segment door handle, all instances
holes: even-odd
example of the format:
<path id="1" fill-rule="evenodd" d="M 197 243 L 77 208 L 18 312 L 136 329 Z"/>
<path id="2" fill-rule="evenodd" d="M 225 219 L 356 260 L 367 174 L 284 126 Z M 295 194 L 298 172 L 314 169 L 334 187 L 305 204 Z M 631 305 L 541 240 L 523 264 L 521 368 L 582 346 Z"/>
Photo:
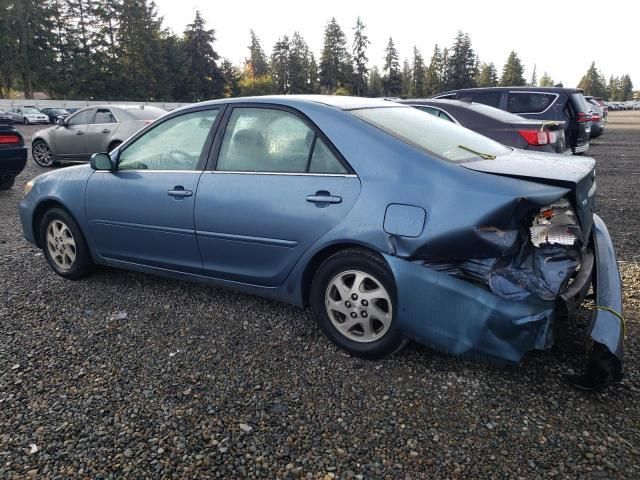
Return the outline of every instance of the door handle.
<path id="1" fill-rule="evenodd" d="M 174 197 L 179 198 L 189 197 L 193 195 L 193 192 L 189 190 L 185 190 L 184 187 L 180 186 L 175 186 L 172 190 L 168 190 L 167 194 L 170 196 Z"/>
<path id="2" fill-rule="evenodd" d="M 110 132 L 110 130 L 108 129 L 103 129 L 102 132 L 103 133 L 105 134 Z"/>
<path id="3" fill-rule="evenodd" d="M 77 131 L 76 135 L 77 134 L 78 135 L 82 135 L 85 133 L 82 131 Z"/>
<path id="4" fill-rule="evenodd" d="M 320 207 L 325 207 L 331 204 L 337 204 L 342 202 L 342 197 L 338 196 L 331 195 L 328 191 L 319 191 L 314 195 L 310 195 L 306 197 L 306 201 L 313 203 Z"/>

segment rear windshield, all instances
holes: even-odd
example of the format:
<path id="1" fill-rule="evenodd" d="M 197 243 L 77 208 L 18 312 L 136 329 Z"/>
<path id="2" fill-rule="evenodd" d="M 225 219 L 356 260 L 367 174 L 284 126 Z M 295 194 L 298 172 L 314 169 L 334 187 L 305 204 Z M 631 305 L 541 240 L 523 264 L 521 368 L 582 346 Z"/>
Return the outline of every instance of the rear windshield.
<path id="1" fill-rule="evenodd" d="M 590 111 L 590 107 L 588 103 L 582 93 L 572 93 L 571 96 L 572 102 L 578 111 L 584 112 L 588 112 Z"/>
<path id="2" fill-rule="evenodd" d="M 431 114 L 409 107 L 396 106 L 392 107 L 361 109 L 350 111 L 357 117 L 406 143 L 445 160 L 456 163 L 480 158 L 478 154 L 494 156 L 508 154 L 510 150 L 497 142 L 451 122 L 445 122 Z"/>
<path id="3" fill-rule="evenodd" d="M 67 114 L 68 112 L 66 110 L 62 109 L 49 109 L 49 112 L 56 114 Z"/>
<path id="4" fill-rule="evenodd" d="M 166 113 L 165 111 L 156 107 L 145 107 L 144 109 L 136 108 L 130 108 L 124 109 L 127 113 L 139 120 L 154 120 L 159 117 Z"/>
<path id="5" fill-rule="evenodd" d="M 490 117 L 499 121 L 507 123 L 520 122 L 524 119 L 518 115 L 501 110 L 484 104 L 478 103 L 472 103 L 468 105 L 469 109 Z"/>

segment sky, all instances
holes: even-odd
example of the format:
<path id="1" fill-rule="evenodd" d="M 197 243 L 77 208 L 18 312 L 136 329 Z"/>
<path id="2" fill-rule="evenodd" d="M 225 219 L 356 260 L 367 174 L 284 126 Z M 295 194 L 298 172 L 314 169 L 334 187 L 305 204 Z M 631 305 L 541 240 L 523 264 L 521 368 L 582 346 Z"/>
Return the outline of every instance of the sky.
<path id="1" fill-rule="evenodd" d="M 249 29 L 253 28 L 268 56 L 273 45 L 280 36 L 299 31 L 319 59 L 326 24 L 333 15 L 345 32 L 350 46 L 356 18 L 361 16 L 371 43 L 368 52 L 370 66 L 382 67 L 384 52 L 389 36 L 393 37 L 401 59 L 410 58 L 415 44 L 428 62 L 436 43 L 442 47 L 451 45 L 458 29 L 469 34 L 475 51 L 483 62 L 494 62 L 500 72 L 510 51 L 515 50 L 525 66 L 525 78 L 529 80 L 535 64 L 538 79 L 547 71 L 555 82 L 563 82 L 564 86 L 575 86 L 593 61 L 608 81 L 610 75 L 619 76 L 629 73 L 636 89 L 640 86 L 639 25 L 636 20 L 640 15 L 640 4 L 636 0 L 582 1 L 527 2 L 493 0 L 477 1 L 451 0 L 444 2 L 415 1 L 393 2 L 350 0 L 317 0 L 313 1 L 275 0 L 266 1 L 248 0 L 224 2 L 208 0 L 155 0 L 165 25 L 175 32 L 182 32 L 193 19 L 196 10 L 201 10 L 209 28 L 216 29 L 215 49 L 222 56 L 240 65 L 248 55 Z M 596 13 L 602 11 L 624 13 L 620 15 Z"/>

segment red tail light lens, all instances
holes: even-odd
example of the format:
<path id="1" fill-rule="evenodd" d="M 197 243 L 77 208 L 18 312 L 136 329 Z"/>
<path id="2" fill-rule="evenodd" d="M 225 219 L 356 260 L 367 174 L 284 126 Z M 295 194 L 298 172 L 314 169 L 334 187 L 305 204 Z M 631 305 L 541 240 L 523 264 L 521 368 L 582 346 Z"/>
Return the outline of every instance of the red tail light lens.
<path id="1" fill-rule="evenodd" d="M 548 134 L 549 132 L 537 130 L 518 130 L 519 134 L 526 140 L 529 145 L 545 145 L 549 143 L 554 143 L 550 139 Z"/>
<path id="2" fill-rule="evenodd" d="M 597 114 L 593 114 L 592 117 L 592 122 L 599 122 L 600 120 L 600 115 Z"/>
<path id="3" fill-rule="evenodd" d="M 578 123 L 581 123 L 590 122 L 592 118 L 592 116 L 584 112 L 578 112 L 577 117 L 576 119 Z"/>
<path id="4" fill-rule="evenodd" d="M 5 145 L 15 145 L 20 144 L 20 137 L 16 135 L 12 134 L 0 134 L 0 144 Z"/>

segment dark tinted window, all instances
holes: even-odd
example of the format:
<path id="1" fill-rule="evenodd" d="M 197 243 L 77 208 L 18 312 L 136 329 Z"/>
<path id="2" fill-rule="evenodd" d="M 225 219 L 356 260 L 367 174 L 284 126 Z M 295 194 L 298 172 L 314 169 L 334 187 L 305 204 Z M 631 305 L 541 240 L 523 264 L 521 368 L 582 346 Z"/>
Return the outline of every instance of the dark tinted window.
<path id="1" fill-rule="evenodd" d="M 431 114 L 435 116 L 438 116 L 439 112 L 437 109 L 427 106 L 416 106 L 418 109 Z"/>
<path id="2" fill-rule="evenodd" d="M 109 109 L 98 109 L 92 123 L 95 124 L 102 124 L 117 123 L 117 120 L 113 114 Z"/>
<path id="3" fill-rule="evenodd" d="M 458 98 L 461 99 L 470 99 L 471 101 L 495 107 L 499 107 L 502 93 L 501 91 L 488 91 L 486 92 L 469 92 L 461 93 Z"/>
<path id="4" fill-rule="evenodd" d="M 574 108 L 578 111 L 585 112 L 589 112 L 590 108 L 583 94 L 579 93 L 575 93 L 571 94 L 572 104 L 573 102 Z"/>
<path id="5" fill-rule="evenodd" d="M 507 112 L 503 110 L 486 105 L 477 103 L 472 103 L 467 106 L 471 110 L 482 114 L 490 117 L 499 121 L 507 123 L 518 122 L 522 121 L 522 117 L 512 113 Z"/>
<path id="6" fill-rule="evenodd" d="M 509 92 L 507 103 L 507 111 L 514 113 L 540 113 L 544 111 L 554 102 L 557 97 L 555 94 L 530 92 Z"/>
<path id="7" fill-rule="evenodd" d="M 89 123 L 91 119 L 93 113 L 93 109 L 87 109 L 81 111 L 77 113 L 68 120 L 68 125 L 85 125 Z"/>
<path id="8" fill-rule="evenodd" d="M 449 94 L 445 95 L 437 96 L 434 98 L 443 99 L 455 99 L 456 95 L 455 93 L 453 94 Z"/>

